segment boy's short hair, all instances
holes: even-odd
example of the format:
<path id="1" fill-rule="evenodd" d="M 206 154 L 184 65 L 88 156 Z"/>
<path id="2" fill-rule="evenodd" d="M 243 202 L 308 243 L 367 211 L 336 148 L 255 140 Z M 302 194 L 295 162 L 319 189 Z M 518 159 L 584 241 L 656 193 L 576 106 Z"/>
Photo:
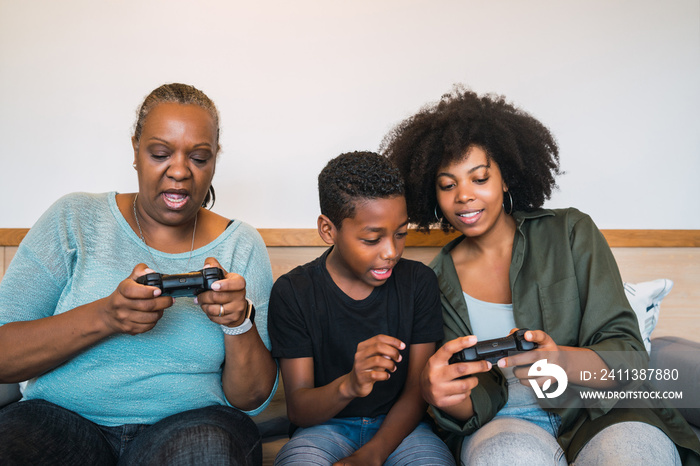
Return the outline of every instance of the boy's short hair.
<path id="1" fill-rule="evenodd" d="M 355 205 L 358 200 L 386 198 L 405 195 L 404 183 L 399 171 L 388 159 L 376 153 L 355 151 L 341 154 L 328 162 L 318 177 L 319 196 L 321 213 L 330 219 L 338 230 L 342 222 L 345 218 L 352 218 L 355 214 Z"/>

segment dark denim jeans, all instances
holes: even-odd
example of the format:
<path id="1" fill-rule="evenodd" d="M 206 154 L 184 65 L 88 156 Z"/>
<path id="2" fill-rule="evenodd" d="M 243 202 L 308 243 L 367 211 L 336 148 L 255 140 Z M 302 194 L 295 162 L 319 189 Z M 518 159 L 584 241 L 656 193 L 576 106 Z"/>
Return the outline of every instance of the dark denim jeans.
<path id="1" fill-rule="evenodd" d="M 262 461 L 261 435 L 251 418 L 236 409 L 224 406 L 214 406 L 188 411 L 170 416 L 152 425 L 128 425 L 113 427 L 100 426 L 85 419 L 75 413 L 43 400 L 31 400 L 12 404 L 0 410 L 0 464 L 7 465 L 238 465 L 259 465 Z"/>

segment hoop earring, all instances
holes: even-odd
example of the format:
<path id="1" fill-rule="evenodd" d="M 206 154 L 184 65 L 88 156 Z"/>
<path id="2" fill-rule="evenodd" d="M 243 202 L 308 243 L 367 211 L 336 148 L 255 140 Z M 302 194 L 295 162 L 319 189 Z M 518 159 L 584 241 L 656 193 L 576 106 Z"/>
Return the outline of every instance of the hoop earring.
<path id="1" fill-rule="evenodd" d="M 512 196 L 510 192 L 511 191 L 504 191 L 504 194 L 507 193 L 509 197 L 510 203 L 510 210 L 506 212 L 507 215 L 511 215 L 513 211 L 514 205 Z M 505 204 L 505 195 L 503 205 L 504 212 L 506 211 Z"/>
<path id="2" fill-rule="evenodd" d="M 210 185 L 206 196 L 202 203 L 202 207 L 211 210 L 215 202 L 216 197 L 213 185 Z"/>
<path id="3" fill-rule="evenodd" d="M 434 213 L 435 219 L 437 223 L 442 223 L 443 219 L 444 218 L 439 217 L 437 211 L 437 203 L 434 209 Z"/>

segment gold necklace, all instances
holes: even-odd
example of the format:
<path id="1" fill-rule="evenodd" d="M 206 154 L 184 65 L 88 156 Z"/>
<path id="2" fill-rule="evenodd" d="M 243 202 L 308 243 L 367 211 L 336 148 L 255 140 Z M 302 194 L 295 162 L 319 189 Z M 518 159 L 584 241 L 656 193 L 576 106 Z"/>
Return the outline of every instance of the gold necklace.
<path id="1" fill-rule="evenodd" d="M 153 261 L 155 267 L 159 268 L 157 262 L 151 252 L 151 248 L 147 244 L 142 231 L 137 213 L 136 206 L 136 201 L 138 197 L 138 193 L 136 193 L 132 205 L 133 213 L 137 226 L 141 240 L 146 245 L 148 253 Z M 198 211 L 195 216 L 191 246 L 188 259 L 186 266 L 188 270 L 193 251 L 196 233 L 198 213 Z"/>

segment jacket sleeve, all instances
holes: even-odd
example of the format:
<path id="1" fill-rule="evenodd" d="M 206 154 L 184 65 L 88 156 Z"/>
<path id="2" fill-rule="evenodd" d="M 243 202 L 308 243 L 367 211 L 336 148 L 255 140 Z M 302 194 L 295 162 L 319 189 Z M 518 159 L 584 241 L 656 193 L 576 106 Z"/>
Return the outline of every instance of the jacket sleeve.
<path id="1" fill-rule="evenodd" d="M 648 367 L 649 358 L 643 343 L 637 319 L 626 297 L 617 263 L 607 242 L 589 216 L 583 215 L 571 228 L 570 241 L 582 314 L 578 338 L 579 346 L 596 352 L 612 370 L 623 369 L 644 369 Z M 614 399 L 607 403 L 602 403 L 596 408 L 589 408 L 589 415 L 594 419 L 608 412 L 616 404 Z"/>
<path id="2" fill-rule="evenodd" d="M 636 316 L 625 295 L 621 276 L 614 257 L 603 235 L 587 215 L 576 222 L 571 231 L 571 247 L 577 280 L 579 297 L 583 316 L 579 332 L 579 344 L 596 351 L 633 351 L 646 355 Z M 642 357 L 638 362 L 640 367 L 647 367 L 649 357 Z"/>
<path id="3" fill-rule="evenodd" d="M 466 420 L 458 420 L 433 406 L 433 415 L 440 427 L 451 434 L 455 434 L 461 437 L 472 433 L 492 419 L 505 404 L 507 397 L 504 376 L 499 369 L 495 368 L 488 372 L 477 374 L 478 384 L 471 392 L 471 398 L 474 411 L 474 416 Z M 443 293 L 441 297 L 443 308 L 443 313 L 445 336 L 445 341 L 449 341 L 469 334 L 466 324 Z"/>

